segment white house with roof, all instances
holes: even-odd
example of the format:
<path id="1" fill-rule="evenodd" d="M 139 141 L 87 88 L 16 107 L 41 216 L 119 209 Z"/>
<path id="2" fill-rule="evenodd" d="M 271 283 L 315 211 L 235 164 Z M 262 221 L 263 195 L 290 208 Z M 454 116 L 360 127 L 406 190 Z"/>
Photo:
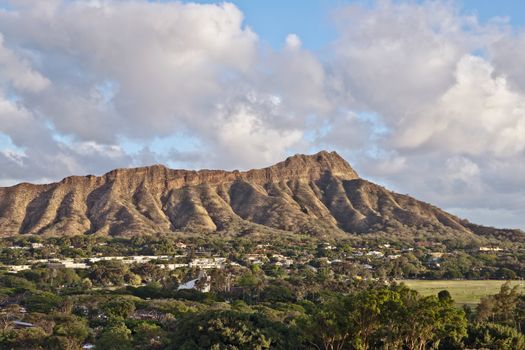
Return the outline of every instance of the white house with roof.
<path id="1" fill-rule="evenodd" d="M 194 289 L 205 293 L 210 292 L 211 286 L 211 277 L 207 275 L 205 271 L 200 271 L 198 278 L 188 281 L 180 285 L 179 286 L 177 290 Z"/>

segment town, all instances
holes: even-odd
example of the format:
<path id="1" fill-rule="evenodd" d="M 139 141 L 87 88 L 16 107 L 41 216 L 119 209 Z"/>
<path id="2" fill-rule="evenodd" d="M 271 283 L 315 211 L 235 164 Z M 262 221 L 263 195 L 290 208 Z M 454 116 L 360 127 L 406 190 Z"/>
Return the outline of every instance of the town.
<path id="1" fill-rule="evenodd" d="M 316 273 L 320 270 L 357 279 L 512 279 L 525 278 L 525 269 L 515 258 L 519 251 L 516 246 L 482 245 L 469 244 L 462 247 L 449 248 L 442 242 L 417 241 L 412 244 L 406 242 L 358 241 L 348 241 L 328 242 L 304 236 L 302 241 L 295 240 L 292 244 L 286 240 L 269 242 L 265 240 L 219 241 L 202 237 L 183 240 L 161 236 L 157 238 L 147 237 L 130 239 L 128 243 L 122 238 L 113 239 L 104 237 L 72 238 L 51 238 L 46 241 L 38 237 L 27 237 L 5 241 L 0 251 L 0 268 L 10 273 L 16 273 L 38 267 L 58 269 L 88 270 L 102 262 L 113 261 L 126 266 L 151 265 L 158 269 L 173 270 L 246 269 L 257 265 L 270 275 L 288 274 L 303 269 Z"/>
<path id="2" fill-rule="evenodd" d="M 330 295 L 354 297 L 356 293 L 366 293 L 386 289 L 396 293 L 407 293 L 402 284 L 418 280 L 438 281 L 499 280 L 495 294 L 504 280 L 524 278 L 523 248 L 518 245 L 504 242 L 452 242 L 387 240 L 383 236 L 377 238 L 353 236 L 346 240 L 325 240 L 306 235 L 274 236 L 255 235 L 251 237 L 237 238 L 187 234 L 178 236 L 170 235 L 136 236 L 130 238 L 93 236 L 52 237 L 24 236 L 3 239 L 0 253 L 0 325 L 11 338 L 0 339 L 0 344 L 29 348 L 35 344 L 45 344 L 46 349 L 63 349 L 66 343 L 74 344 L 73 349 L 114 349 L 114 338 L 118 339 L 130 349 L 131 343 L 137 348 L 164 349 L 172 342 L 184 342 L 186 330 L 200 315 L 225 317 L 236 325 L 245 314 L 266 312 L 284 322 L 290 317 L 298 322 L 317 317 L 311 305 L 330 307 Z M 459 312 L 457 307 L 476 308 L 480 306 L 446 303 L 439 307 L 453 308 L 446 312 Z M 282 345 L 283 350 L 293 345 Z M 172 331 L 174 324 L 179 331 Z"/>

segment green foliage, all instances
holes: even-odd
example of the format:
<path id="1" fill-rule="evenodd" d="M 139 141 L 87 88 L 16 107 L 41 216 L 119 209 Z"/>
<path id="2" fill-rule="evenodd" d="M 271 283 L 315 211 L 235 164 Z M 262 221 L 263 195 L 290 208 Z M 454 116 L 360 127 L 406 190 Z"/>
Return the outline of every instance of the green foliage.
<path id="1" fill-rule="evenodd" d="M 166 298 L 173 297 L 173 291 L 165 289 L 160 283 L 156 282 L 152 282 L 145 286 L 135 287 L 128 287 L 127 290 L 133 295 L 144 299 L 149 298 Z"/>
<path id="2" fill-rule="evenodd" d="M 488 321 L 494 322 L 510 326 L 519 329 L 523 323 L 525 325 L 525 301 L 522 295 L 518 291 L 518 286 L 512 287 L 511 288 L 510 283 L 506 283 L 501 286 L 500 292 L 494 295 L 482 299 L 477 308 L 477 314 L 476 319 L 481 322 Z"/>
<path id="3" fill-rule="evenodd" d="M 38 292 L 31 295 L 26 298 L 23 303 L 29 312 L 49 313 L 58 307 L 61 303 L 63 299 L 61 297 L 50 292 Z"/>
<path id="4" fill-rule="evenodd" d="M 66 317 L 55 318 L 55 321 L 60 321 L 55 326 L 53 330 L 53 336 L 49 340 L 49 345 L 50 349 L 78 349 L 84 341 L 89 336 L 89 329 L 86 320 L 73 316 L 64 316 Z"/>
<path id="5" fill-rule="evenodd" d="M 279 284 L 272 284 L 263 289 L 261 297 L 261 300 L 272 302 L 292 302 L 295 298 L 292 289 L 288 286 L 283 283 Z"/>
<path id="6" fill-rule="evenodd" d="M 298 348 L 298 337 L 282 324 L 277 322 L 273 322 L 261 315 L 234 311 L 212 311 L 187 316 L 178 321 L 175 325 L 173 344 L 177 344 L 179 349 L 286 349 Z"/>
<path id="7" fill-rule="evenodd" d="M 475 324 L 470 326 L 468 332 L 468 338 L 465 344 L 469 347 L 479 349 L 504 350 L 525 350 L 525 336 L 514 328 L 503 325 L 491 323 L 482 323 L 480 324 Z"/>
<path id="8" fill-rule="evenodd" d="M 10 275 L 4 275 L 0 277 L 0 284 L 1 286 L 14 289 L 18 293 L 28 291 L 32 291 L 36 289 L 35 283 L 29 281 L 26 279 L 18 276 Z"/>
<path id="9" fill-rule="evenodd" d="M 135 310 L 135 305 L 132 301 L 125 299 L 119 298 L 121 299 L 114 299 L 102 305 L 101 309 L 105 314 L 108 318 L 115 319 L 125 319 L 129 317 Z"/>
<path id="10" fill-rule="evenodd" d="M 133 333 L 134 334 L 133 341 L 134 347 L 137 349 L 151 349 L 151 350 L 164 348 L 167 344 L 168 340 L 167 332 L 158 325 L 151 323 L 145 322 L 141 322 L 134 328 Z"/>
<path id="11" fill-rule="evenodd" d="M 132 343 L 131 330 L 123 323 L 119 322 L 111 325 L 104 329 L 96 342 L 96 350 L 132 350 Z"/>
<path id="12" fill-rule="evenodd" d="M 114 285 L 118 286 L 124 284 L 126 275 L 129 273 L 129 268 L 121 262 L 116 260 L 110 260 L 106 261 L 101 261 L 97 262 L 92 266 L 90 276 L 91 281 L 104 286 L 110 286 Z"/>
<path id="13" fill-rule="evenodd" d="M 13 330 L 6 330 L 0 331 L 0 349 L 21 349 L 45 349 L 45 345 L 48 335 L 43 329 L 39 328 L 28 328 L 15 331 Z"/>
<path id="14" fill-rule="evenodd" d="M 442 341 L 458 345 L 466 334 L 467 321 L 463 311 L 456 309 L 450 298 L 422 297 L 415 292 L 404 287 L 382 287 L 368 289 L 350 295 L 334 294 L 326 295 L 322 303 L 312 304 L 306 304 L 307 315 L 303 319 L 301 324 L 304 329 L 305 341 L 324 349 L 342 349 L 346 348 L 361 349 L 381 348 L 388 345 L 390 349 L 420 349 L 432 344 L 436 346 Z"/>

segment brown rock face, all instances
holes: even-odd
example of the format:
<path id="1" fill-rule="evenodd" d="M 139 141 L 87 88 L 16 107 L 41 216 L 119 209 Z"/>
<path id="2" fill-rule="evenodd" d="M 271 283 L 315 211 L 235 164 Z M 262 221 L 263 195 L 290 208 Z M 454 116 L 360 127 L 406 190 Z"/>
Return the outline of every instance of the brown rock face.
<path id="1" fill-rule="evenodd" d="M 397 194 L 360 178 L 347 162 L 334 152 L 330 153 L 324 151 L 313 155 L 296 155 L 271 167 L 244 172 L 211 170 L 191 171 L 169 169 L 161 165 L 131 169 L 116 169 L 102 176 L 68 177 L 60 182 L 46 185 L 21 184 L 6 188 L 0 188 L 0 235 L 33 234 L 60 235 L 93 234 L 126 235 L 179 231 L 222 231 L 237 233 L 240 228 L 256 224 L 275 229 L 315 234 L 342 234 L 346 232 L 359 233 L 390 227 L 421 227 L 451 230 L 467 234 L 473 233 L 459 219 L 436 208 L 407 196 Z"/>

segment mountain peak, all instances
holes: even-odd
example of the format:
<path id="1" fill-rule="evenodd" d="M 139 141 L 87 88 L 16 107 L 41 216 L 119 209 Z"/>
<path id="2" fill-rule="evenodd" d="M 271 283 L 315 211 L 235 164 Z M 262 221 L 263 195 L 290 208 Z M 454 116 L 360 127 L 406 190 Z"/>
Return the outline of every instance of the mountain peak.
<path id="1" fill-rule="evenodd" d="M 265 169 L 271 169 L 277 173 L 281 174 L 290 172 L 299 177 L 306 177 L 312 179 L 318 179 L 326 173 L 344 180 L 350 180 L 359 178 L 357 172 L 350 166 L 348 162 L 341 157 L 336 151 L 329 152 L 324 150 L 311 155 L 297 154 L 289 157 L 285 160 Z"/>

